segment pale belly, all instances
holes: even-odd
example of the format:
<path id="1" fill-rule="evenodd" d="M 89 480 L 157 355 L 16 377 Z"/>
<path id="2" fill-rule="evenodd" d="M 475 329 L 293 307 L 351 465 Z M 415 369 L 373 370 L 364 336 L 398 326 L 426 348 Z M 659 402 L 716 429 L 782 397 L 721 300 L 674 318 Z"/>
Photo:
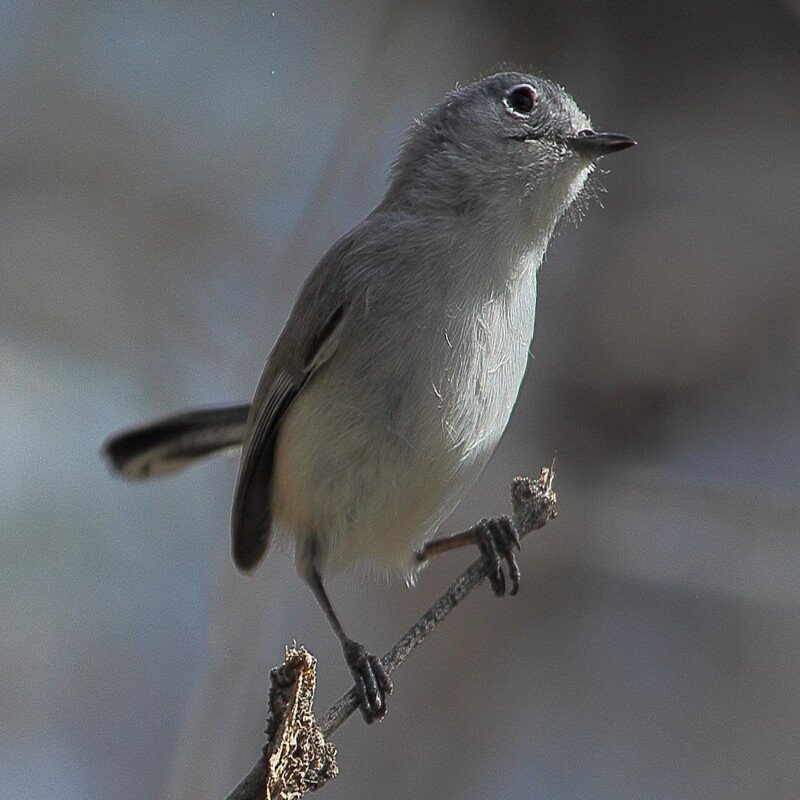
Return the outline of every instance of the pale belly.
<path id="1" fill-rule="evenodd" d="M 343 348 L 300 393 L 285 416 L 276 446 L 272 503 L 277 528 L 292 537 L 316 537 L 322 570 L 331 573 L 363 560 L 379 567 L 412 572 L 414 551 L 434 534 L 479 475 L 504 431 L 525 370 L 533 327 L 533 309 L 529 303 L 522 318 L 507 307 L 487 308 L 468 332 L 444 328 L 411 349 L 406 364 L 394 364 L 390 373 L 384 361 L 376 358 L 368 370 Z"/>

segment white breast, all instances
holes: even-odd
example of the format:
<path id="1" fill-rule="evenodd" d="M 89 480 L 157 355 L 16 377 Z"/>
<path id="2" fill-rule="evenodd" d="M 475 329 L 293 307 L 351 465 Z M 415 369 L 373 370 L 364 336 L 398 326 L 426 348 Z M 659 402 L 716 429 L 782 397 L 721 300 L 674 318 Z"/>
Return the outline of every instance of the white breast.
<path id="1" fill-rule="evenodd" d="M 399 567 L 409 572 L 415 548 L 432 535 L 481 472 L 506 427 L 526 366 L 533 331 L 537 260 L 520 264 L 513 281 L 479 291 L 465 284 L 461 293 L 450 288 L 446 303 L 432 293 L 423 314 L 424 328 L 397 319 L 377 325 L 367 316 L 352 340 L 343 339 L 337 354 L 297 397 L 283 423 L 277 444 L 273 506 L 277 518 L 291 535 L 318 537 L 326 572 L 365 559 L 381 567 Z"/>
<path id="2" fill-rule="evenodd" d="M 535 305 L 535 270 L 530 270 L 513 288 L 503 292 L 492 292 L 476 304 L 472 314 L 459 315 L 451 308 L 443 334 L 445 341 L 444 357 L 445 369 L 432 376 L 432 385 L 439 399 L 443 429 L 452 448 L 464 459 L 480 458 L 485 451 L 491 453 L 505 428 L 516 398 L 527 363 L 534 325 Z"/>

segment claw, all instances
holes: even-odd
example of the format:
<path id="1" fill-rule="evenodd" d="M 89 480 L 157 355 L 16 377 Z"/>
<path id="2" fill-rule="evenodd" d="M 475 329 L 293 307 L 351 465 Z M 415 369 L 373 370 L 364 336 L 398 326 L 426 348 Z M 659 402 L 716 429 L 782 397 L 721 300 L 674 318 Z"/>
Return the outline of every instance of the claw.
<path id="1" fill-rule="evenodd" d="M 368 657 L 374 673 L 377 679 L 379 687 L 387 694 L 391 694 L 393 690 L 393 683 L 378 657 L 374 655 L 369 655 Z"/>
<path id="2" fill-rule="evenodd" d="M 502 561 L 506 562 L 510 584 L 508 594 L 513 595 L 518 593 L 520 580 L 520 572 L 513 549 L 520 549 L 520 537 L 512 520 L 508 517 L 500 517 L 489 520 L 482 520 L 476 527 L 476 533 L 478 545 L 487 562 L 493 569 L 487 574 L 492 590 L 496 596 L 503 596 L 506 592 L 506 578 L 502 568 Z"/>
<path id="3" fill-rule="evenodd" d="M 385 695 L 391 693 L 393 686 L 388 674 L 378 658 L 367 652 L 363 646 L 349 639 L 344 646 L 344 656 L 354 678 L 360 708 L 365 721 L 369 724 L 384 717 L 387 709 Z"/>
<path id="4" fill-rule="evenodd" d="M 505 579 L 501 567 L 501 558 L 493 531 L 493 520 L 484 519 L 479 522 L 477 528 L 477 540 L 478 546 L 486 561 L 492 569 L 488 572 L 488 579 L 493 592 L 497 596 L 505 595 Z"/>

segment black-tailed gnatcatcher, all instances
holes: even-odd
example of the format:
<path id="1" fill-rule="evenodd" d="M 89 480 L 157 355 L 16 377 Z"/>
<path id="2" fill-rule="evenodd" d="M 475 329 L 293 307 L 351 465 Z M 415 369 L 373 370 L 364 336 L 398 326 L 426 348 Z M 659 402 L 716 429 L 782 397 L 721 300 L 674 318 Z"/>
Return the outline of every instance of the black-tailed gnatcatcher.
<path id="1" fill-rule="evenodd" d="M 433 555 L 472 541 L 493 562 L 492 587 L 496 594 L 505 593 L 504 561 L 512 594 L 518 589 L 514 525 L 505 517 L 477 526 L 473 535 L 430 540 L 483 469 L 506 427 L 527 363 L 534 327 L 537 270 L 557 221 L 580 193 L 598 157 L 636 144 L 626 136 L 596 132 L 566 91 L 546 80 L 521 73 L 502 73 L 454 91 L 413 125 L 393 167 L 385 197 L 369 215 L 331 247 L 309 277 L 269 357 L 251 404 L 183 413 L 113 436 L 104 447 L 115 470 L 137 480 L 176 471 L 205 456 L 242 447 L 232 515 L 233 559 L 241 571 L 252 570 L 267 551 L 273 528 L 295 539 L 297 570 L 310 586 L 340 640 L 359 692 L 361 709 L 367 722 L 383 716 L 391 683 L 379 660 L 346 635 L 323 588 L 322 577 L 366 558 L 379 566 L 404 570 L 408 577 Z"/>

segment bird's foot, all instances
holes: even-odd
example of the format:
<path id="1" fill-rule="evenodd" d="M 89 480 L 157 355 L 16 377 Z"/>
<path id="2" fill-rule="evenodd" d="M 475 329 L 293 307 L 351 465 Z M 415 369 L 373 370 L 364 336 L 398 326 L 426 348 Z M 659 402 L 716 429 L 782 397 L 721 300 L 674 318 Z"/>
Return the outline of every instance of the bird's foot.
<path id="1" fill-rule="evenodd" d="M 379 658 L 367 652 L 361 644 L 348 639 L 343 646 L 346 661 L 354 678 L 361 711 L 366 722 L 370 723 L 382 719 L 386 712 L 386 695 L 390 694 L 393 687 L 391 679 L 381 663 Z"/>
<path id="2" fill-rule="evenodd" d="M 502 566 L 504 560 L 506 562 L 510 587 L 508 592 L 511 596 L 517 594 L 519 588 L 520 574 L 514 550 L 520 550 L 520 538 L 514 522 L 507 515 L 497 518 L 481 520 L 474 529 L 478 547 L 492 570 L 487 574 L 492 590 L 496 596 L 503 596 L 506 592 L 506 579 Z"/>

